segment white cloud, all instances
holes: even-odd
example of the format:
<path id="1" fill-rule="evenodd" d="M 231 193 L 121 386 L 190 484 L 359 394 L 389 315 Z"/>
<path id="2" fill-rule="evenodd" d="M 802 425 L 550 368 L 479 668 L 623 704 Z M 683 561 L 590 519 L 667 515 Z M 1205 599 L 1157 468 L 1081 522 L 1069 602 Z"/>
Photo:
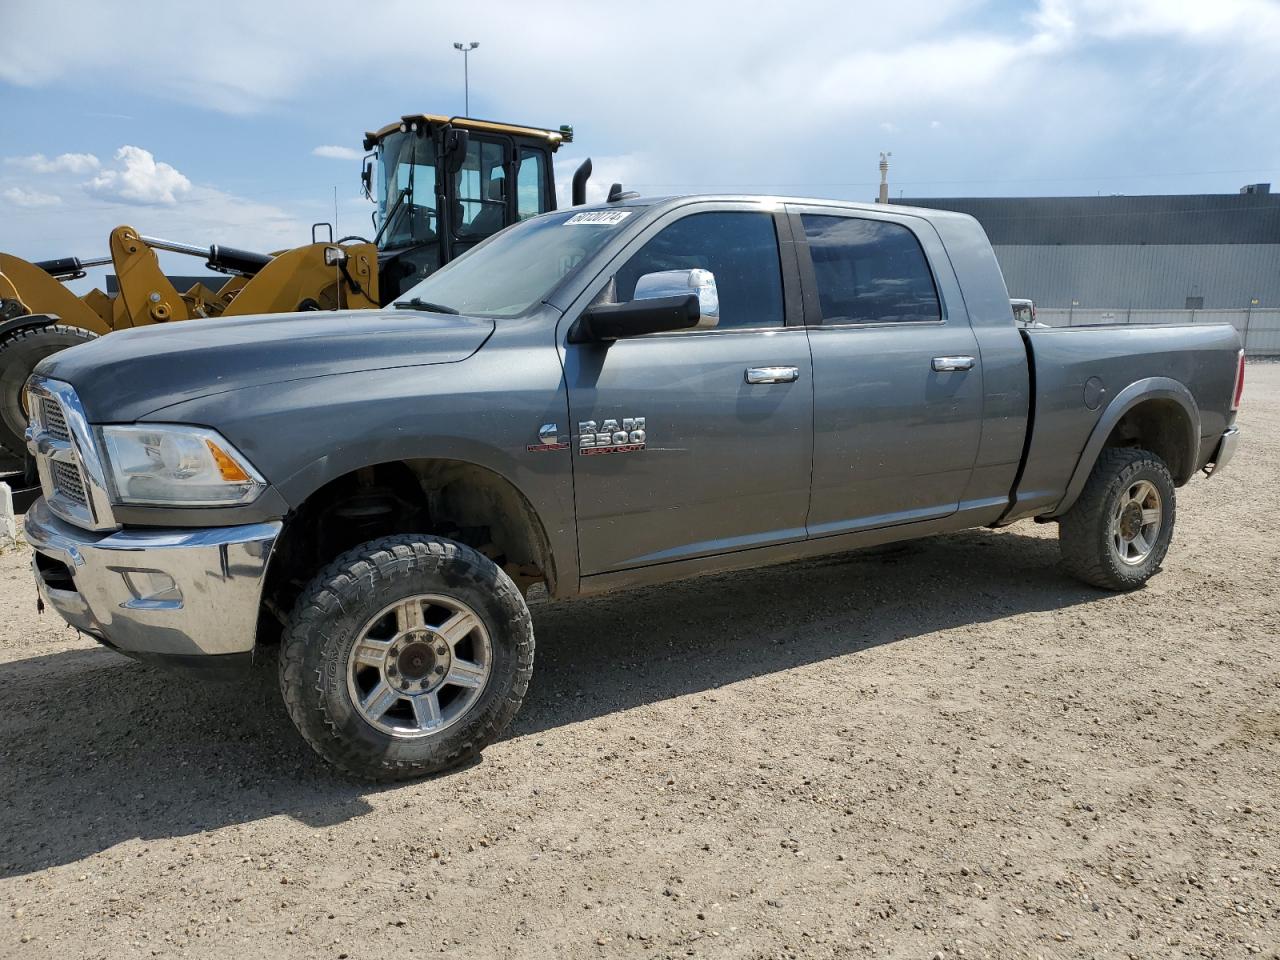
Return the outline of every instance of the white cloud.
<path id="1" fill-rule="evenodd" d="M 90 153 L 65 153 L 51 159 L 38 153 L 33 155 L 6 158 L 5 163 L 40 174 L 63 173 L 84 174 L 95 170 L 100 166 L 100 162 L 96 156 Z"/>
<path id="2" fill-rule="evenodd" d="M 217 243 L 266 253 L 309 243 L 308 222 L 316 217 L 303 217 L 278 205 L 261 202 L 195 183 L 176 205 L 141 204 L 125 200 L 106 203 L 67 200 L 59 205 L 57 218 L 48 216 L 44 208 L 28 205 L 20 209 L 17 203 L 0 218 L 0 249 L 31 260 L 71 255 L 85 257 L 107 255 L 109 231 L 125 222 L 142 232 L 202 246 Z M 160 251 L 161 268 L 171 275 L 196 275 L 205 273 L 204 260 Z M 113 270 L 108 267 L 90 271 L 88 278 L 70 284 L 77 293 L 84 293 L 94 286 L 103 287 L 105 274 Z M 0 203 L 13 202 L 10 188 L 0 189 Z"/>
<path id="3" fill-rule="evenodd" d="M 1064 190 L 1131 190 L 1152 183 L 1137 174 L 1274 164 L 1280 153 L 1280 109 L 1272 93 L 1280 48 L 1280 3 L 1270 0 L 930 0 L 800 0 L 787 4 L 742 4 L 736 0 L 652 0 L 628 13 L 623 30 L 611 5 L 549 0 L 535 14 L 513 0 L 492 0 L 480 47 L 470 59 L 471 109 L 481 115 L 537 124 L 574 123 L 578 140 L 555 158 L 560 201 L 566 204 L 575 157 L 594 156 L 590 196 L 599 199 L 613 180 L 648 193 L 731 190 L 868 198 L 875 194 L 877 152 L 891 145 L 881 123 L 892 117 L 893 187 L 936 196 L 941 181 L 966 192 L 1045 192 L 1045 180 Z M 189 31 L 189 12 L 170 0 L 133 0 L 129 23 L 93 0 L 1 0 L 0 77 L 11 97 L 62 99 L 73 113 L 75 91 L 91 86 L 143 123 L 157 96 L 195 106 L 189 126 L 157 125 L 148 146 L 187 174 L 156 162 L 134 182 L 124 158 L 48 186 L 66 200 L 57 219 L 9 206 L 0 221 L 0 249 L 28 237 L 23 220 L 79 243 L 71 191 L 86 180 L 107 228 L 127 216 L 143 230 L 250 246 L 294 245 L 311 220 L 330 219 L 332 175 L 319 164 L 289 164 L 290 150 L 347 161 L 359 157 L 359 135 L 407 111 L 462 112 L 462 63 L 447 40 L 420 44 L 404 57 L 386 54 L 386 23 L 402 36 L 472 36 L 474 13 L 464 6 L 382 0 L 367 29 L 356 30 L 339 0 L 223 0 L 222 17 L 248 26 L 215 57 L 170 57 L 162 83 L 132 67 L 136 48 L 171 49 Z M 201 182 L 198 152 L 185 143 L 205 122 L 209 136 L 266 147 L 238 151 L 237 167 L 222 161 L 216 176 L 239 193 L 256 191 L 273 202 L 259 205 Z M 344 79 L 371 75 L 402 96 L 375 104 Z M 42 187 L 18 166 L 0 166 L 0 189 Z M 1238 184 L 1189 176 L 1161 188 L 1233 189 Z M 19 131 L 29 139 L 12 152 L 53 151 L 37 132 Z M 314 133 L 317 115 L 343 134 Z M 238 117 L 251 112 L 270 116 L 251 125 Z M 1222 142 L 1230 142 L 1232 162 L 1222 160 Z"/>
<path id="4" fill-rule="evenodd" d="M 37 208 L 55 206 L 61 204 L 62 200 L 58 195 L 36 191 L 17 186 L 4 189 L 2 193 L 5 199 L 15 206 L 26 208 Z"/>
<path id="5" fill-rule="evenodd" d="M 1051 32 L 1079 32 L 1107 38 L 1141 37 L 1176 37 L 1198 45 L 1227 44 L 1243 47 L 1265 44 L 1274 45 L 1280 38 L 1280 6 L 1271 0 L 1150 0 L 1042 0 L 1039 13 L 1039 25 Z"/>
<path id="6" fill-rule="evenodd" d="M 316 157 L 349 161 L 362 159 L 363 154 L 354 148 L 337 145 L 323 145 L 313 148 L 312 153 Z"/>
<path id="7" fill-rule="evenodd" d="M 191 181 L 171 165 L 157 161 L 151 152 L 136 146 L 124 145 L 116 152 L 117 167 L 103 170 L 85 185 L 90 193 L 105 199 L 146 204 L 176 204 L 180 197 L 191 191 Z"/>
<path id="8" fill-rule="evenodd" d="M 0 248 L 31 260 L 72 255 L 85 257 L 106 255 L 110 230 L 126 222 L 145 234 L 164 236 L 202 246 L 216 243 L 265 252 L 294 247 L 309 241 L 308 223 L 321 217 L 237 195 L 210 185 L 194 183 L 171 165 L 157 161 L 151 151 L 129 144 L 119 149 L 113 162 L 86 182 L 63 168 L 61 196 L 32 189 L 7 170 L 19 170 L 28 177 L 31 164 L 0 165 Z M 203 261 L 162 251 L 159 255 L 163 270 L 174 275 L 203 274 Z M 70 284 L 78 293 L 103 284 L 109 267 L 92 270 L 87 278 Z M 47 216 L 47 208 L 57 206 L 58 217 Z"/>

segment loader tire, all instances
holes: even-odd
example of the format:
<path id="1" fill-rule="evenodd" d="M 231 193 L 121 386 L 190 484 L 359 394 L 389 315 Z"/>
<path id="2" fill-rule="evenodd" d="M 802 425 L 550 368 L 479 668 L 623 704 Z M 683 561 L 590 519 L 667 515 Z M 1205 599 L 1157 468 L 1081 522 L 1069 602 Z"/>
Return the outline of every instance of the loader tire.
<path id="1" fill-rule="evenodd" d="M 1059 522 L 1060 549 L 1064 567 L 1074 578 L 1103 589 L 1123 592 L 1139 588 L 1159 570 L 1172 538 L 1176 513 L 1175 486 L 1165 462 L 1155 454 L 1139 448 L 1107 448 L 1100 455 L 1077 501 Z"/>
<path id="2" fill-rule="evenodd" d="M 40 360 L 56 352 L 96 339 L 98 335 L 81 328 L 60 324 L 20 329 L 10 334 L 0 342 L 0 448 L 15 458 L 25 457 L 25 441 L 23 436 L 27 425 L 27 414 L 22 403 L 22 391 L 26 381 Z"/>
<path id="3" fill-rule="evenodd" d="M 521 706 L 533 668 L 534 639 L 530 612 L 512 579 L 489 559 L 461 543 L 429 535 L 395 535 L 372 540 L 339 556 L 303 589 L 286 624 L 279 655 L 280 687 L 285 704 L 297 729 L 315 751 L 338 768 L 359 778 L 387 781 L 438 773 L 468 761 L 501 733 Z"/>

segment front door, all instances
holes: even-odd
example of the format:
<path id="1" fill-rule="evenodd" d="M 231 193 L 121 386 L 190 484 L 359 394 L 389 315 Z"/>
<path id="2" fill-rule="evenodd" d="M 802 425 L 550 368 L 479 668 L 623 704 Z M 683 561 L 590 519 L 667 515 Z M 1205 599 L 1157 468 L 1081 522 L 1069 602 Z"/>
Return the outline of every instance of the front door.
<path id="1" fill-rule="evenodd" d="M 788 326 L 775 214 L 745 203 L 674 211 L 643 234 L 610 266 L 614 302 L 629 302 L 641 275 L 668 270 L 705 269 L 714 274 L 720 302 L 720 324 L 711 329 L 623 338 L 608 344 L 564 344 L 570 410 L 581 571 L 588 575 L 804 539 L 809 492 L 813 400 L 809 346 L 803 326 Z"/>
<path id="2" fill-rule="evenodd" d="M 957 510 L 973 471 L 981 433 L 983 396 L 981 359 L 956 281 L 938 237 L 929 224 L 917 218 L 798 206 L 791 207 L 813 356 L 815 434 L 809 536 L 818 537 L 947 516 Z"/>

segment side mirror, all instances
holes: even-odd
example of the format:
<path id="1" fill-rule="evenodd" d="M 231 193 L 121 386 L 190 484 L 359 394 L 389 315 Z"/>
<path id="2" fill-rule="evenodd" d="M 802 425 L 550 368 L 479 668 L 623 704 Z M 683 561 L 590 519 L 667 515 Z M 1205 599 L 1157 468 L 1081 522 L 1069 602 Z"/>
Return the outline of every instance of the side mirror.
<path id="1" fill-rule="evenodd" d="M 633 298 L 634 301 L 692 294 L 698 298 L 699 310 L 698 328 L 709 328 L 717 325 L 720 313 L 717 284 L 713 272 L 703 269 L 687 269 L 656 272 L 641 276 L 637 282 Z"/>
<path id="2" fill-rule="evenodd" d="M 373 162 L 372 158 L 366 157 L 360 178 L 364 195 L 368 200 L 373 200 L 373 177 L 374 173 Z"/>
<path id="3" fill-rule="evenodd" d="M 569 341 L 574 343 L 605 342 L 652 333 L 714 327 L 719 319 L 718 293 L 714 276 L 710 271 L 699 269 L 654 272 L 641 276 L 637 282 L 633 299 L 625 303 L 603 303 L 587 308 L 570 331 Z"/>
<path id="4" fill-rule="evenodd" d="M 654 333 L 697 328 L 700 316 L 697 296 L 691 293 L 682 295 L 632 301 L 619 304 L 601 304 L 586 308 L 571 329 L 568 338 L 570 343 L 611 342 L 618 339 Z"/>
<path id="5" fill-rule="evenodd" d="M 444 146 L 445 160 L 446 167 L 451 175 L 456 175 L 461 169 L 465 162 L 469 140 L 469 133 L 466 129 L 452 128 L 447 132 Z"/>

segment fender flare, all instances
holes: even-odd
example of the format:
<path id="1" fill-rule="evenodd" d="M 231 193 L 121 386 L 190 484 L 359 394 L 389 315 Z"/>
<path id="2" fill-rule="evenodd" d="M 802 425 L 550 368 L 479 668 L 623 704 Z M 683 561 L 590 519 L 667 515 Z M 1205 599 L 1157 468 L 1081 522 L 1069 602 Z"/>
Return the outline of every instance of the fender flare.
<path id="1" fill-rule="evenodd" d="M 565 589 L 576 593 L 578 581 L 577 554 L 552 538 L 558 529 L 549 525 L 548 503 L 538 503 L 530 496 L 514 471 L 498 457 L 492 456 L 494 449 L 474 442 L 433 448 L 413 446 L 375 453 L 372 448 L 346 447 L 336 455 L 317 458 L 271 487 L 287 505 L 290 517 L 308 500 L 332 481 L 366 467 L 377 467 L 392 463 L 433 462 L 483 471 L 511 491 L 520 502 L 523 516 L 535 540 L 535 547 L 545 561 L 548 590 L 555 596 L 566 596 Z"/>
<path id="2" fill-rule="evenodd" d="M 1194 475 L 1199 456 L 1201 418 L 1195 399 L 1188 388 L 1179 381 L 1165 377 L 1150 377 L 1132 383 L 1116 395 L 1107 406 L 1090 434 L 1068 484 L 1063 498 L 1048 516 L 1059 517 L 1070 509 L 1078 498 L 1113 429 L 1126 414 L 1141 403 L 1152 400 L 1169 400 L 1177 404 L 1184 412 L 1189 454 L 1187 466 L 1183 476 L 1174 476 L 1175 484 L 1182 485 Z"/>
<path id="3" fill-rule="evenodd" d="M 19 330 L 49 326 L 58 323 L 60 319 L 56 314 L 29 314 L 0 322 L 0 341 Z"/>

